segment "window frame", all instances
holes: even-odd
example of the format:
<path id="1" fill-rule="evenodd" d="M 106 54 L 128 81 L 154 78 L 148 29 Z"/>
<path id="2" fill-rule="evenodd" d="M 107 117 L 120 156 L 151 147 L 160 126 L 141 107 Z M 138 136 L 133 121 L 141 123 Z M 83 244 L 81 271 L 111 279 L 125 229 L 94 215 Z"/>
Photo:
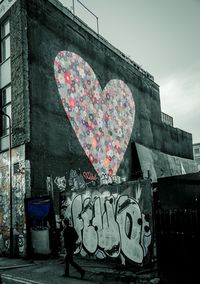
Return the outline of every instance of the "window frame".
<path id="1" fill-rule="evenodd" d="M 0 64 L 1 64 L 10 58 L 11 53 L 10 46 L 10 22 L 9 18 L 6 18 L 0 25 L 0 42 L 1 40 L 0 47 Z M 8 22 L 8 32 L 6 32 L 6 25 Z M 2 32 L 5 27 L 5 34 Z M 5 46 L 2 45 L 5 44 Z"/>
<path id="2" fill-rule="evenodd" d="M 194 148 L 194 153 L 195 155 L 199 155 L 200 153 L 200 148 Z"/>
<path id="3" fill-rule="evenodd" d="M 5 72 L 6 66 L 10 66 L 8 71 L 7 76 L 2 76 L 0 83 L 0 110 L 5 112 L 8 116 L 4 115 L 0 115 L 0 152 L 7 150 L 9 147 L 9 135 L 12 135 L 12 95 L 11 72 L 11 61 L 10 63 L 11 57 L 11 43 L 10 45 L 11 37 L 11 27 L 10 22 L 11 24 L 10 18 L 9 16 L 5 16 L 0 22 L 0 64 L 1 72 Z M 11 88 L 5 97 L 3 102 L 3 94 L 7 88 Z M 5 102 L 5 98 L 7 98 L 6 100 Z"/>
<path id="4" fill-rule="evenodd" d="M 12 122 L 12 91 L 11 84 L 9 84 L 0 90 L 0 109 L 6 114 L 10 117 L 10 118 Z M 3 137 L 9 135 L 9 119 L 7 116 L 3 115 L 1 115 L 0 124 L 0 137 Z M 6 93 L 6 89 L 7 90 L 10 89 L 8 94 Z M 4 98 L 8 95 L 8 100 L 7 100 Z M 5 97 L 4 96 L 4 92 L 5 90 Z"/>

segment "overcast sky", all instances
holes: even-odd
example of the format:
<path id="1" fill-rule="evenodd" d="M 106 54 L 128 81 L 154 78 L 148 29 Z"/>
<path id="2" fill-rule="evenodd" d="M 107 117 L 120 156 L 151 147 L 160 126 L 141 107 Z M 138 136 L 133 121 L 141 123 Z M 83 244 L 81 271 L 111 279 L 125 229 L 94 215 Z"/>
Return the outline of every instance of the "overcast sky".
<path id="1" fill-rule="evenodd" d="M 95 0 L 80 0 L 99 18 L 99 28 L 100 34 L 112 44 L 136 62 L 145 70 L 153 75 L 156 83 L 160 86 L 161 110 L 174 118 L 174 126 L 188 132 L 192 133 L 193 137 L 193 143 L 200 143 L 200 0 Z M 96 31 L 96 18 L 83 9 L 77 0 L 74 0 L 75 6 L 75 14 L 88 24 L 92 28 Z M 60 0 L 63 4 L 72 10 L 72 6 L 73 0 Z"/>

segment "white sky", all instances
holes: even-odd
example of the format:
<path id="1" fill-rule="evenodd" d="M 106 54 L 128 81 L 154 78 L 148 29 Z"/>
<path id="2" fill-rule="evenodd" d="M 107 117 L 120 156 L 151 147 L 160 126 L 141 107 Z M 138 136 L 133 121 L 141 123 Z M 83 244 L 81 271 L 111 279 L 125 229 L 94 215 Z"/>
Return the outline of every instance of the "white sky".
<path id="1" fill-rule="evenodd" d="M 174 118 L 174 126 L 193 134 L 193 143 L 200 143 L 200 0 L 95 0 L 80 0 L 86 6 L 98 17 L 100 34 L 107 40 L 141 66 L 145 70 L 151 73 L 154 77 L 155 81 L 160 87 L 161 110 Z M 74 0 L 75 6 L 75 14 L 85 22 L 96 31 L 96 19 L 81 7 L 77 0 Z M 72 11 L 72 6 L 73 0 L 59 0 Z"/>

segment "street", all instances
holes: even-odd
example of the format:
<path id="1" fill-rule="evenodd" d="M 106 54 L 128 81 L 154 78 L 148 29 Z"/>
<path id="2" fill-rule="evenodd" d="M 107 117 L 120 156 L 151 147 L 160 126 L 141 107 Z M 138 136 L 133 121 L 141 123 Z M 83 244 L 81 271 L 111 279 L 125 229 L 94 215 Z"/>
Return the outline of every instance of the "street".
<path id="1" fill-rule="evenodd" d="M 84 281 L 85 284 L 88 283 L 99 283 L 97 282 L 92 281 L 85 279 L 87 280 L 80 280 L 80 278 L 77 272 L 72 268 L 71 271 L 71 276 L 73 277 L 67 278 L 63 277 L 62 275 L 64 271 L 64 265 L 62 261 L 60 260 L 47 260 L 43 261 L 34 261 L 34 264 L 28 266 L 9 269 L 8 268 L 3 271 L 1 271 L 1 279 L 2 283 L 8 284 L 11 283 L 30 283 L 34 284 L 61 283 L 81 283 Z M 90 277 L 89 273 L 88 273 L 87 277 Z"/>
<path id="2" fill-rule="evenodd" d="M 153 279 L 157 277 L 157 270 L 153 268 L 149 270 L 150 269 L 145 269 L 139 272 L 131 270 L 125 269 L 125 267 L 112 262 L 104 261 L 97 261 L 94 259 L 87 259 L 79 257 L 76 257 L 76 262 L 86 271 L 85 276 L 82 281 L 78 272 L 72 267 L 70 267 L 70 278 L 64 277 L 62 275 L 64 272 L 64 258 L 60 257 L 56 259 L 36 260 L 29 260 L 5 258 L 1 257 L 0 260 L 0 270 L 1 280 L 0 284 L 18 283 L 47 284 L 81 283 L 88 284 L 98 284 L 103 283 L 110 284 L 119 284 L 124 283 L 133 284 L 148 284 Z"/>

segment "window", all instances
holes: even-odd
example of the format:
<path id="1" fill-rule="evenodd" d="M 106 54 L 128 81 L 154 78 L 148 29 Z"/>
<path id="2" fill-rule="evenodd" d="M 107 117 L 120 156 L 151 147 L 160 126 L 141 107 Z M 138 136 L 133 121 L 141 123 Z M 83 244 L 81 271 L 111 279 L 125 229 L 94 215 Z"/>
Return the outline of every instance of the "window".
<path id="1" fill-rule="evenodd" d="M 9 130 L 10 125 L 8 124 L 10 123 L 9 119 L 12 119 L 11 114 L 11 79 L 10 56 L 10 23 L 9 19 L 6 19 L 5 21 L 1 23 L 0 28 L 0 83 L 0 109 L 5 115 L 1 114 L 0 117 L 0 151 L 3 151 L 9 148 Z"/>
<path id="2" fill-rule="evenodd" d="M 199 148 L 195 148 L 194 151 L 195 156 L 196 154 L 200 154 L 200 149 Z"/>
<path id="3" fill-rule="evenodd" d="M 10 57 L 10 24 L 9 20 L 7 20 L 1 24 L 1 62 L 3 62 L 4 61 Z"/>
<path id="4" fill-rule="evenodd" d="M 1 110 L 7 115 L 11 118 L 11 87 L 9 84 L 8 86 L 3 89 L 2 88 L 1 95 Z M 1 136 L 4 136 L 9 134 L 9 118 L 7 116 L 3 115 L 2 114 L 1 125 Z"/>

